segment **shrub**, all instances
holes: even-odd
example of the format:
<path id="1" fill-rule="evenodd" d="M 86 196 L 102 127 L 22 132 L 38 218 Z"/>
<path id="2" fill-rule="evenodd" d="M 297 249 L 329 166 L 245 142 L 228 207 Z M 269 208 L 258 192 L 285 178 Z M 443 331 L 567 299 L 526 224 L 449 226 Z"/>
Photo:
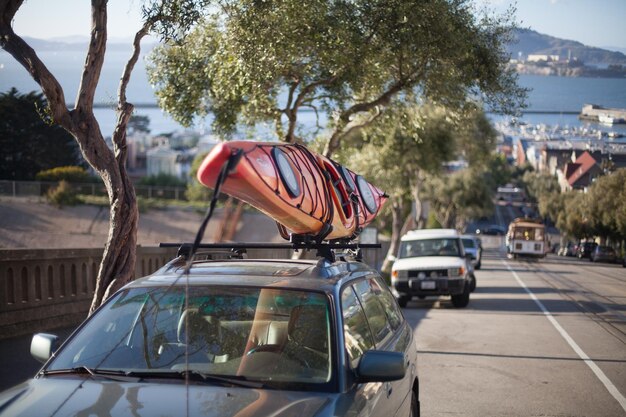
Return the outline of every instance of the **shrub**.
<path id="1" fill-rule="evenodd" d="M 141 178 L 138 182 L 139 185 L 154 186 L 186 187 L 186 182 L 180 178 L 174 175 L 166 174 L 162 173 L 157 175 L 149 176 Z"/>
<path id="2" fill-rule="evenodd" d="M 72 188 L 71 184 L 65 180 L 61 180 L 58 186 L 52 189 L 47 193 L 47 197 L 50 202 L 54 205 L 58 207 L 69 206 L 77 205 L 80 201 L 76 193 Z"/>
<path id="3" fill-rule="evenodd" d="M 36 174 L 36 179 L 40 181 L 47 181 L 54 182 L 63 181 L 79 183 L 80 182 L 92 182 L 95 178 L 90 176 L 84 168 L 77 166 L 65 166 L 61 167 L 58 167 L 42 171 Z"/>
<path id="4" fill-rule="evenodd" d="M 185 193 L 186 198 L 190 201 L 195 202 L 208 202 L 212 195 L 212 190 L 199 183 L 197 180 L 195 180 L 188 184 Z"/>

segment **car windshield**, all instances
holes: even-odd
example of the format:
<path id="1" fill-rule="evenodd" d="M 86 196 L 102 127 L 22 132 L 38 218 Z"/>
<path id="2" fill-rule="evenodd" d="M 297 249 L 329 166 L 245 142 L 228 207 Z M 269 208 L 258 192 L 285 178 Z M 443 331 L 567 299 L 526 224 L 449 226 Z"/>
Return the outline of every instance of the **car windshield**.
<path id="1" fill-rule="evenodd" d="M 427 256 L 460 256 L 459 240 L 455 238 L 438 238 L 434 239 L 426 239 L 402 241 L 400 247 L 399 258 L 422 257 Z"/>
<path id="2" fill-rule="evenodd" d="M 267 386 L 324 384 L 330 382 L 332 370 L 329 309 L 327 296 L 320 293 L 279 289 L 215 286 L 191 286 L 187 289 L 175 286 L 167 288 L 136 288 L 123 291 L 103 307 L 57 355 L 45 371 L 80 368 L 118 370 L 149 377 L 151 373 L 162 375 L 166 372 L 182 375 L 187 371 L 263 382 Z"/>

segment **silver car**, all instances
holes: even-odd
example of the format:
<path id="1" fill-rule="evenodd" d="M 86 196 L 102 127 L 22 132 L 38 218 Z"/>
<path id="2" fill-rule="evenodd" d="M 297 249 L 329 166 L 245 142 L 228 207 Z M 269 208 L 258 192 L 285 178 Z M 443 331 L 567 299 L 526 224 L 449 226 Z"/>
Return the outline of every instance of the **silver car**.
<path id="1" fill-rule="evenodd" d="M 413 332 L 390 291 L 378 273 L 361 262 L 346 259 L 294 260 L 251 260 L 243 259 L 195 261 L 188 276 L 182 273 L 187 261 L 181 256 L 152 275 L 133 282 L 116 293 L 56 350 L 56 336 L 45 334 L 34 335 L 30 352 L 45 364 L 35 377 L 0 394 L 0 415 L 5 416 L 66 416 L 89 415 L 126 416 L 359 416 L 420 416 L 417 365 L 417 351 Z"/>
<path id="2" fill-rule="evenodd" d="M 462 235 L 461 238 L 465 253 L 470 255 L 472 259 L 471 263 L 476 270 L 480 270 L 482 263 L 482 244 L 480 239 L 473 235 Z"/>

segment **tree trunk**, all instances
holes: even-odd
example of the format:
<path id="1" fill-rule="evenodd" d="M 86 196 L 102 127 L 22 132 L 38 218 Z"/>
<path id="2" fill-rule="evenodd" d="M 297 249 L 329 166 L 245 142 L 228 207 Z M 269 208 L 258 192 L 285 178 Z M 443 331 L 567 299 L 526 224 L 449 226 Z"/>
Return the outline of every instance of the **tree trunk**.
<path id="1" fill-rule="evenodd" d="M 85 159 L 101 177 L 107 190 L 110 204 L 110 225 L 91 305 L 90 314 L 110 295 L 133 278 L 136 256 L 136 243 L 138 212 L 135 192 L 126 170 L 126 126 L 133 109 L 132 105 L 126 103 L 125 90 L 138 55 L 138 41 L 146 34 L 145 27 L 136 36 L 135 53 L 125 68 L 120 86 L 118 108 L 118 121 L 113 137 L 113 151 L 108 147 L 93 112 L 94 97 L 104 59 L 107 36 L 106 26 L 107 18 L 106 0 L 92 0 L 91 14 L 92 18 L 91 40 L 88 49 L 74 110 L 68 111 L 62 87 L 30 46 L 12 30 L 11 22 L 24 0 L 0 0 L 0 45 L 20 63 L 40 86 L 48 102 L 50 112 L 54 121 L 68 131 L 76 140 Z"/>
<path id="2" fill-rule="evenodd" d="M 418 169 L 415 174 L 415 183 L 413 187 L 414 209 L 413 215 L 416 226 L 419 229 L 424 228 L 425 222 L 423 216 L 423 203 L 421 199 L 419 194 L 423 181 L 420 177 L 420 170 Z"/>
<path id="3" fill-rule="evenodd" d="M 404 209 L 404 203 L 402 199 L 397 197 L 391 197 L 390 200 L 392 207 L 392 232 L 390 246 L 382 265 L 381 270 L 384 274 L 390 274 L 393 261 L 391 257 L 396 255 L 399 249 L 401 236 L 415 226 L 414 218 L 410 212 L 408 216 L 403 217 Z"/>
<path id="4" fill-rule="evenodd" d="M 106 186 L 109 195 L 110 207 L 110 222 L 108 238 L 104 249 L 103 256 L 96 282 L 95 292 L 92 301 L 89 314 L 93 313 L 107 298 L 124 285 L 134 279 L 134 272 L 136 260 L 136 250 L 138 219 L 138 210 L 134 188 L 124 169 L 116 179 Z"/>

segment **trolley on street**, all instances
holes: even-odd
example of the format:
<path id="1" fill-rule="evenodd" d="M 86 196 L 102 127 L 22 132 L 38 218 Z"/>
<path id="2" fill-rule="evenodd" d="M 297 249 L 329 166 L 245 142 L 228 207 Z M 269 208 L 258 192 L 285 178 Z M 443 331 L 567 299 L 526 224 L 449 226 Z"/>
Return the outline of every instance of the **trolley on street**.
<path id="1" fill-rule="evenodd" d="M 508 256 L 514 258 L 520 256 L 539 257 L 544 258 L 548 250 L 547 237 L 545 230 L 545 225 L 536 220 L 524 218 L 517 218 L 510 223 L 507 234 L 505 239 L 507 252 Z"/>

